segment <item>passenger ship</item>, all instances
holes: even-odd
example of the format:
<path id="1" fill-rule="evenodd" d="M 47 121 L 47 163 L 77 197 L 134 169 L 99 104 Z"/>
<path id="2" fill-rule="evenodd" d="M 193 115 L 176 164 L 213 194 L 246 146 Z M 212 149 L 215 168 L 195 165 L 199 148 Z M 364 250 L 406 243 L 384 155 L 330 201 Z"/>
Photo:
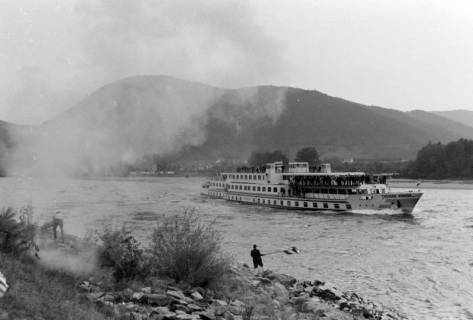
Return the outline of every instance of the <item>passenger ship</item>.
<path id="1" fill-rule="evenodd" d="M 307 162 L 289 162 L 287 166 L 281 162 L 267 164 L 265 168 L 242 168 L 230 173 L 222 173 L 203 184 L 204 189 L 202 194 L 210 197 L 245 203 L 288 209 L 327 211 L 356 211 L 389 209 L 399 213 L 410 214 L 423 194 L 420 190 L 403 192 L 392 192 L 386 182 L 393 175 L 389 174 L 368 174 L 361 172 L 332 172 L 329 164 L 322 164 L 317 170 L 311 171 Z"/>

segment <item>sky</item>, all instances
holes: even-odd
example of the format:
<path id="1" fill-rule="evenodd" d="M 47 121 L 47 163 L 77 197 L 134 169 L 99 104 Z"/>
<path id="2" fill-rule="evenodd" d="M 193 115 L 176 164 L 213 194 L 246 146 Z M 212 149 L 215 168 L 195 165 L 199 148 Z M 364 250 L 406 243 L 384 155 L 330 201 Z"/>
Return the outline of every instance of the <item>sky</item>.
<path id="1" fill-rule="evenodd" d="M 165 0 L 1 0 L 0 5 L 0 119 L 23 124 L 38 124 L 62 112 L 105 84 L 130 76 L 148 74 L 163 74 L 221 87 L 234 88 L 268 84 L 313 89 L 360 103 L 402 110 L 432 110 L 473 109 L 473 0 L 293 0 L 205 0 L 201 1 Z"/>

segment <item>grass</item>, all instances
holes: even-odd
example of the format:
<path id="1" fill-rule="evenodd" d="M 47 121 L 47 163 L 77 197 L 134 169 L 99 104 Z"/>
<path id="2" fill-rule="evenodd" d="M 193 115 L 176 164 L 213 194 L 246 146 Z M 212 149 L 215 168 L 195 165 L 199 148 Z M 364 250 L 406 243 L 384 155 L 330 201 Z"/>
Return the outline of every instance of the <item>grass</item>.
<path id="1" fill-rule="evenodd" d="M 97 307 L 87 300 L 78 292 L 77 287 L 78 279 L 66 273 L 55 270 L 49 270 L 40 266 L 34 261 L 27 258 L 20 258 L 0 253 L 0 269 L 6 277 L 10 288 L 6 295 L 0 301 L 0 309 L 4 310 L 9 313 L 10 319 L 21 318 L 40 320 L 40 319 L 63 320 L 67 319 L 92 320 L 110 319 L 105 316 Z"/>
<path id="2" fill-rule="evenodd" d="M 202 224 L 193 211 L 187 211 L 182 214 L 165 218 L 158 223 L 152 235 L 150 247 L 143 248 L 127 230 L 123 229 L 115 231 L 106 230 L 98 236 L 100 240 L 98 260 L 99 264 L 93 275 L 103 277 L 103 287 L 121 286 L 129 288 L 134 282 L 147 282 L 163 276 L 188 285 L 208 287 L 224 280 L 224 276 L 230 269 L 229 260 L 223 256 L 220 246 L 220 236 L 212 224 Z M 79 275 L 74 276 L 72 271 L 65 272 L 57 266 L 68 257 L 58 254 L 54 264 L 50 266 L 44 263 L 50 257 L 43 251 L 42 265 L 33 258 L 30 249 L 37 247 L 34 241 L 38 228 L 30 222 L 31 208 L 21 211 L 19 219 L 14 216 L 19 212 L 9 208 L 0 212 L 0 269 L 7 279 L 10 289 L 0 301 L 0 310 L 5 310 L 11 319 L 57 320 L 78 319 L 90 320 L 109 319 L 113 316 L 112 311 L 104 307 L 100 307 L 89 301 L 78 289 Z M 109 279 L 112 274 L 115 281 Z"/>

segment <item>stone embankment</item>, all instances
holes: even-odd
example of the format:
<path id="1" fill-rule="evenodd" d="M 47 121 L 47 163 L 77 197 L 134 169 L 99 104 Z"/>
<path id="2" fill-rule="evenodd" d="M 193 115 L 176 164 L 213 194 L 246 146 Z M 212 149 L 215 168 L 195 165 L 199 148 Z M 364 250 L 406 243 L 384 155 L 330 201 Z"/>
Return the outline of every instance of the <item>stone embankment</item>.
<path id="1" fill-rule="evenodd" d="M 227 281 L 225 286 L 215 290 L 187 287 L 175 283 L 171 280 L 155 279 L 152 286 L 141 288 L 135 291 L 130 288 L 120 291 L 108 292 L 103 290 L 91 281 L 85 281 L 80 284 L 81 289 L 88 299 L 105 308 L 109 308 L 113 314 L 113 318 L 120 319 L 199 320 L 276 320 L 335 319 L 339 320 L 368 319 L 382 320 L 407 319 L 396 312 L 380 306 L 362 298 L 353 292 L 342 292 L 319 281 L 300 281 L 290 276 L 266 271 L 260 276 L 255 276 L 247 266 L 239 266 L 232 269 L 231 277 Z"/>

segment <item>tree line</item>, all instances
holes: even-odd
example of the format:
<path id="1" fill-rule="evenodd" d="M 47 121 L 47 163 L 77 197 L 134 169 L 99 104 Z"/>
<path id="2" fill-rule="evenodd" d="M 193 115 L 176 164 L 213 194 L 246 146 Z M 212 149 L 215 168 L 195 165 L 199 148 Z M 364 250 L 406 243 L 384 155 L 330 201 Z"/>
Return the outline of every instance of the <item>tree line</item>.
<path id="1" fill-rule="evenodd" d="M 435 143 L 430 142 L 418 151 L 416 159 L 408 166 L 406 176 L 414 178 L 437 179 L 473 179 L 473 140 L 465 139 L 460 139 L 457 141 L 451 142 L 447 144 Z"/>
<path id="2" fill-rule="evenodd" d="M 395 173 L 397 177 L 403 178 L 424 179 L 473 179 L 473 140 L 463 138 L 456 141 L 450 142 L 446 144 L 430 142 L 419 150 L 414 161 L 356 161 L 353 163 L 344 163 L 337 159 L 331 159 L 326 161 L 331 163 L 334 170 L 339 171 L 362 171 L 370 173 Z M 263 166 L 267 163 L 278 161 L 288 162 L 288 157 L 278 150 L 269 152 L 252 153 L 248 161 L 249 166 Z M 299 150 L 296 154 L 294 161 L 300 161 L 309 162 L 310 167 L 315 167 L 321 163 L 317 150 L 313 147 L 307 147 Z"/>

